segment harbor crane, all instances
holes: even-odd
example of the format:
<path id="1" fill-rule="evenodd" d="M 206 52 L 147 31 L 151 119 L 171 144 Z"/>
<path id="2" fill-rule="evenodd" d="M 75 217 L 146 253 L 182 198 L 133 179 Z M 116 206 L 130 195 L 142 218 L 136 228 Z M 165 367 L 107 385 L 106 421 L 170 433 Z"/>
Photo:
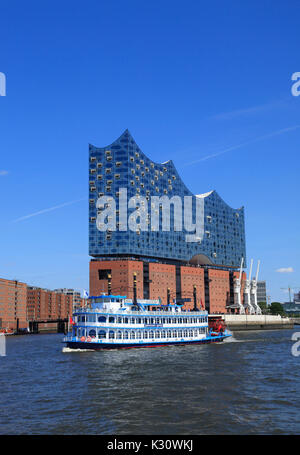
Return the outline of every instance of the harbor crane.
<path id="1" fill-rule="evenodd" d="M 256 314 L 261 315 L 262 313 L 261 309 L 258 304 L 257 301 L 257 287 L 258 277 L 260 265 L 260 260 L 258 260 L 256 275 L 251 281 L 250 298 L 251 296 L 251 305 L 254 307 L 255 311 Z"/>
<path id="2" fill-rule="evenodd" d="M 245 309 L 248 309 L 250 315 L 251 314 L 255 314 L 256 312 L 254 307 L 252 306 L 251 301 L 251 296 L 250 292 L 251 286 L 251 280 L 253 263 L 253 259 L 251 259 L 251 262 L 249 275 L 245 282 L 244 293 L 244 305 Z"/>
<path id="3" fill-rule="evenodd" d="M 239 314 L 245 314 L 245 309 L 241 302 L 241 284 L 242 272 L 244 260 L 243 256 L 241 260 L 240 273 L 238 279 L 236 276 L 234 279 L 234 286 L 233 290 L 234 294 L 234 303 L 233 308 L 238 308 L 239 310 Z"/>
<path id="4" fill-rule="evenodd" d="M 289 293 L 289 303 L 291 303 L 291 291 L 298 289 L 300 289 L 300 287 L 296 286 L 291 287 L 290 285 L 288 288 L 280 288 L 283 290 L 287 290 Z"/>

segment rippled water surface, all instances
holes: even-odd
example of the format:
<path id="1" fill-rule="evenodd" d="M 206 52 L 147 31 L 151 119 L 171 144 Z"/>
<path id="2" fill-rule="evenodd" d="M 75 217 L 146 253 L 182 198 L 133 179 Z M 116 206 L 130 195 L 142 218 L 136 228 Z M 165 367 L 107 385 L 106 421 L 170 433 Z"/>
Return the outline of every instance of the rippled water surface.
<path id="1" fill-rule="evenodd" d="M 291 354 L 292 345 L 291 336 L 296 330 L 271 331 L 236 332 L 233 339 L 216 345 L 164 347 L 160 348 L 89 352 L 62 352 L 62 336 L 57 334 L 16 336 L 7 337 L 6 357 L 0 357 L 0 434 L 150 434 L 155 435 L 174 434 L 300 434 L 300 358 Z"/>

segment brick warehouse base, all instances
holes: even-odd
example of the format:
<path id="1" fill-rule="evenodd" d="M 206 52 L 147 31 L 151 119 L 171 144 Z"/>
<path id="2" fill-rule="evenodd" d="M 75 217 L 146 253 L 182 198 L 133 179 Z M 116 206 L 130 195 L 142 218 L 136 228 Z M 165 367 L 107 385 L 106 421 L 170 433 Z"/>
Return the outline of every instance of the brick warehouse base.
<path id="1" fill-rule="evenodd" d="M 134 298 L 134 277 L 136 277 L 136 298 L 141 299 L 161 299 L 164 304 L 175 299 L 185 299 L 184 309 L 194 309 L 195 302 L 198 309 L 205 308 L 210 314 L 217 313 L 231 313 L 227 306 L 233 303 L 233 294 L 232 281 L 237 272 L 208 267 L 176 264 L 168 264 L 156 261 L 152 262 L 137 260 L 133 259 L 124 259 L 90 260 L 90 295 L 94 296 L 106 293 L 125 295 L 129 298 Z M 243 272 L 242 281 L 246 280 L 246 274 Z"/>

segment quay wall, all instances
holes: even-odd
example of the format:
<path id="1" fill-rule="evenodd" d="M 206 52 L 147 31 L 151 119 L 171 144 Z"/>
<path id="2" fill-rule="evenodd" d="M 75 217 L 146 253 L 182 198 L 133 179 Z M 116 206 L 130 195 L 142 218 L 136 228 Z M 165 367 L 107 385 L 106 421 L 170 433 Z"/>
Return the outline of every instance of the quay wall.
<path id="1" fill-rule="evenodd" d="M 261 330 L 272 329 L 284 329 L 293 328 L 294 324 L 293 320 L 289 318 L 283 318 L 279 315 L 245 315 L 225 314 L 224 317 L 225 323 L 229 329 L 234 330 Z"/>

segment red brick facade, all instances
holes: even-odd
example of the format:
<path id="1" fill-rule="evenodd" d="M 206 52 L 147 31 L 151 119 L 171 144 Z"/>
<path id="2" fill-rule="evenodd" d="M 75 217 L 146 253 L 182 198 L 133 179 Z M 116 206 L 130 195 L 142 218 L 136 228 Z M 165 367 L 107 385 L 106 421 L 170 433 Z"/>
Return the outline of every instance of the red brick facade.
<path id="1" fill-rule="evenodd" d="M 209 281 L 209 287 L 210 309 L 210 313 L 222 313 L 226 312 L 225 305 L 229 304 L 230 294 L 230 285 L 229 272 L 223 270 L 209 269 L 208 273 Z"/>
<path id="2" fill-rule="evenodd" d="M 204 275 L 204 269 L 202 268 L 196 267 L 180 266 L 181 288 L 181 294 L 182 298 L 190 298 L 191 302 L 186 302 L 183 309 L 188 309 L 192 310 L 194 307 L 194 285 L 196 288 L 196 305 L 198 309 L 205 309 L 205 298 Z"/>
<path id="3" fill-rule="evenodd" d="M 15 330 L 19 327 L 20 328 L 27 328 L 27 312 L 26 308 L 27 288 L 27 284 L 17 281 L 2 279 L 0 279 L 0 329 L 4 329 Z"/>
<path id="4" fill-rule="evenodd" d="M 18 329 L 23 329 L 28 328 L 30 321 L 65 319 L 72 315 L 73 309 L 73 296 L 45 289 L 27 286 L 28 284 L 12 280 L 0 279 L 0 330 L 14 331 Z M 44 328 L 57 328 L 53 324 L 49 323 Z M 43 328 L 43 323 L 38 327 Z"/>
<path id="5" fill-rule="evenodd" d="M 161 298 L 163 304 L 167 304 L 168 293 L 169 291 L 170 297 L 170 301 L 173 301 L 176 297 L 176 275 L 175 266 L 166 264 L 154 263 L 149 263 L 149 289 L 150 293 L 149 298 L 152 299 L 156 299 Z"/>
<path id="6" fill-rule="evenodd" d="M 178 266 L 156 262 L 143 263 L 141 260 L 133 260 L 121 259 L 119 260 L 110 260 L 100 261 L 92 260 L 90 263 L 90 295 L 95 296 L 103 293 L 108 293 L 108 283 L 110 282 L 112 294 L 118 294 L 125 295 L 129 298 L 133 298 L 133 274 L 136 273 L 136 280 L 137 298 L 161 299 L 166 305 L 169 293 L 171 302 L 178 297 L 191 300 L 184 304 L 184 309 L 194 309 L 194 286 L 196 291 L 196 304 L 199 309 L 209 307 L 209 313 L 226 313 L 230 311 L 227 307 L 233 299 L 232 290 L 230 272 L 228 271 L 216 269 L 208 269 L 206 283 L 204 268 L 195 266 Z M 242 283 L 242 302 L 243 298 L 244 281 L 247 275 L 243 272 Z M 240 272 L 233 272 L 232 276 L 238 276 Z"/>
<path id="7" fill-rule="evenodd" d="M 133 298 L 134 287 L 133 274 L 136 273 L 137 291 L 137 298 L 143 298 L 143 264 L 141 261 L 119 260 L 113 261 L 90 261 L 90 295 L 93 296 L 99 295 L 103 292 L 107 294 L 109 281 L 108 275 L 111 275 L 111 293 L 116 294 L 125 295 L 129 298 Z"/>
<path id="8" fill-rule="evenodd" d="M 63 319 L 68 318 L 68 316 L 72 315 L 73 300 L 72 296 L 60 293 L 55 292 L 50 290 L 32 287 L 28 287 L 27 294 L 28 320 L 32 320 L 59 319 Z"/>

